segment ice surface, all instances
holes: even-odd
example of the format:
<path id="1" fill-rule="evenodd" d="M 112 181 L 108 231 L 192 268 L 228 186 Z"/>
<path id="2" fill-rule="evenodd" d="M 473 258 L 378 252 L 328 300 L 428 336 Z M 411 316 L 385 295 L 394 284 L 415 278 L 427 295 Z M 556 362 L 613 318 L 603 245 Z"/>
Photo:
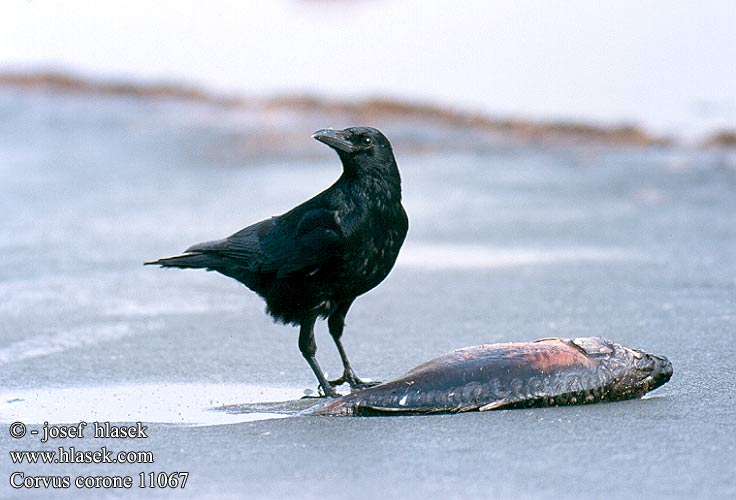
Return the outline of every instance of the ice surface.
<path id="1" fill-rule="evenodd" d="M 36 441 L 10 439 L 7 426 L 14 421 L 62 423 L 80 419 L 149 421 L 151 437 L 137 449 L 154 449 L 157 470 L 190 470 L 188 489 L 177 492 L 177 498 L 323 498 L 469 498 L 734 498 L 736 490 L 732 461 L 735 452 L 736 306 L 736 166 L 730 153 L 674 149 L 504 148 L 421 155 L 398 150 L 411 231 L 397 267 L 382 285 L 357 300 L 347 319 L 344 341 L 358 375 L 387 380 L 436 355 L 461 346 L 554 336 L 603 336 L 668 357 L 674 365 L 674 379 L 645 400 L 583 407 L 492 412 L 486 414 L 385 419 L 295 418 L 264 420 L 256 404 L 297 398 L 316 385 L 298 351 L 296 329 L 271 323 L 260 300 L 237 283 L 214 273 L 143 268 L 143 261 L 180 252 L 192 243 L 225 236 L 249 223 L 286 210 L 327 186 L 340 174 L 336 156 L 306 136 L 295 148 L 318 152 L 310 157 L 250 158 L 237 141 L 260 124 L 203 105 L 0 92 L 0 442 L 3 450 L 43 448 Z M 142 466 L 49 465 L 26 467 L 33 474 L 138 474 Z M 322 323 L 317 332 L 319 362 L 334 377 L 340 374 L 340 362 Z M 253 412 L 211 410 L 252 403 Z M 74 445 L 94 449 L 108 442 L 85 440 Z M 58 497 L 77 498 L 85 491 L 55 491 Z M 300 124 L 313 131 L 331 123 Z M 0 496 L 23 495 L 5 488 Z"/>

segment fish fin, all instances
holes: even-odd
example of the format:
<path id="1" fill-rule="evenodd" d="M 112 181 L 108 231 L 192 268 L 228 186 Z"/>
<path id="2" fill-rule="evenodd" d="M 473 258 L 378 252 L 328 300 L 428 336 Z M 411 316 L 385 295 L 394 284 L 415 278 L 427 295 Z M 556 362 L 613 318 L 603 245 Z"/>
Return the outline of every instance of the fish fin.
<path id="1" fill-rule="evenodd" d="M 372 405 L 357 405 L 356 410 L 360 412 L 371 413 L 371 412 L 382 413 L 413 413 L 421 411 L 415 408 L 409 408 L 387 407 Z"/>
<path id="2" fill-rule="evenodd" d="M 535 343 L 551 341 L 555 340 L 556 341 L 566 342 L 568 340 L 560 337 L 544 337 L 546 338 L 542 338 L 534 340 L 533 343 Z"/>
<path id="3" fill-rule="evenodd" d="M 420 414 L 443 413 L 451 411 L 447 409 L 428 408 L 406 407 L 388 407 L 373 405 L 357 405 L 354 409 L 354 414 L 358 416 L 369 416 L 392 415 L 415 415 Z"/>
<path id="4" fill-rule="evenodd" d="M 478 410 L 478 405 L 472 405 L 454 408 L 432 408 L 410 407 L 385 407 L 373 405 L 359 405 L 355 407 L 355 414 L 360 416 L 383 415 L 410 415 L 427 414 L 450 413 L 459 413 Z"/>
<path id="5" fill-rule="evenodd" d="M 483 411 L 493 410 L 501 408 L 511 403 L 511 401 L 504 399 L 503 399 L 492 402 L 480 407 L 478 410 L 482 412 Z"/>
<path id="6" fill-rule="evenodd" d="M 600 337 L 591 337 L 587 338 L 576 338 L 569 341 L 568 343 L 572 345 L 587 355 L 605 355 L 610 354 L 614 351 L 610 346 L 608 341 Z"/>
<path id="7" fill-rule="evenodd" d="M 478 405 L 468 405 L 470 406 L 466 406 L 453 409 L 452 411 L 457 413 L 461 413 L 480 410 Z"/>

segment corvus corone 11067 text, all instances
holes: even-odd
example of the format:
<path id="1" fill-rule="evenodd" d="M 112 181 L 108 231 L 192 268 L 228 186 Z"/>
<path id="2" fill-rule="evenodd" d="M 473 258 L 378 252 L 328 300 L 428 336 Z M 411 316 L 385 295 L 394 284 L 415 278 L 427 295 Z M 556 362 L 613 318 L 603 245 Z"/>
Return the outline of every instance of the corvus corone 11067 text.
<path id="1" fill-rule="evenodd" d="M 339 131 L 330 129 L 317 131 L 312 137 L 334 149 L 342 160 L 343 173 L 334 184 L 316 196 L 286 213 L 254 224 L 224 239 L 197 244 L 187 249 L 184 254 L 145 263 L 177 268 L 205 268 L 235 279 L 265 299 L 268 313 L 277 321 L 300 326 L 299 349 L 314 372 L 325 396 L 336 396 L 335 386 L 347 382 L 353 389 L 367 385 L 354 374 L 341 342 L 345 317 L 355 298 L 369 291 L 386 278 L 395 263 L 408 229 L 408 218 L 401 204 L 400 176 L 390 143 L 380 131 L 367 127 L 356 127 Z M 342 378 L 328 382 L 315 358 L 316 348 L 313 328 L 318 317 L 327 318 L 329 331 L 338 349 L 344 368 Z"/>

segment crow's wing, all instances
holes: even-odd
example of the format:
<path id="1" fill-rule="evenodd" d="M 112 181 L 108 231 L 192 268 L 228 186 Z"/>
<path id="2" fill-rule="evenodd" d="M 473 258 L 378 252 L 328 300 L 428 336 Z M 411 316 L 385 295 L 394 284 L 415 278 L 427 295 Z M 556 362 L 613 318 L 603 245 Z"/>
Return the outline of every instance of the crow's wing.
<path id="1" fill-rule="evenodd" d="M 344 240 L 338 212 L 324 209 L 310 209 L 298 218 L 292 213 L 279 217 L 273 217 L 250 226 L 222 240 L 202 243 L 189 248 L 186 252 L 213 254 L 229 259 L 253 272 L 277 272 L 278 278 L 300 270 L 314 270 L 342 254 Z"/>

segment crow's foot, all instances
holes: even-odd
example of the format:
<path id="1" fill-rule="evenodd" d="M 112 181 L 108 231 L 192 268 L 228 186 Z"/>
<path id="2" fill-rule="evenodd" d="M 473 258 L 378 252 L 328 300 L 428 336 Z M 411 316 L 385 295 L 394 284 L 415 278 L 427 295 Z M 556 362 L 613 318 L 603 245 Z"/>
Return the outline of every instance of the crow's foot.
<path id="1" fill-rule="evenodd" d="M 365 381 L 359 378 L 351 371 L 346 370 L 341 377 L 335 380 L 329 381 L 329 383 L 332 387 L 336 387 L 343 384 L 348 383 L 350 386 L 352 391 L 355 391 L 378 385 L 382 382 L 378 381 Z"/>

